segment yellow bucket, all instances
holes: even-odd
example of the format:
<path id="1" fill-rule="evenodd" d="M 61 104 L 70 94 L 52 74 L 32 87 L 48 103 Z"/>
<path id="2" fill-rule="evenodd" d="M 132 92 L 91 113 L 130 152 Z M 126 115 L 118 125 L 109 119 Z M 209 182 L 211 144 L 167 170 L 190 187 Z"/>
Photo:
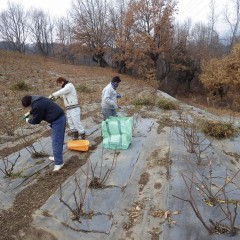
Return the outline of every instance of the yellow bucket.
<path id="1" fill-rule="evenodd" d="M 89 145 L 89 141 L 87 140 L 69 140 L 67 143 L 67 147 L 69 150 L 84 151 L 88 151 Z"/>

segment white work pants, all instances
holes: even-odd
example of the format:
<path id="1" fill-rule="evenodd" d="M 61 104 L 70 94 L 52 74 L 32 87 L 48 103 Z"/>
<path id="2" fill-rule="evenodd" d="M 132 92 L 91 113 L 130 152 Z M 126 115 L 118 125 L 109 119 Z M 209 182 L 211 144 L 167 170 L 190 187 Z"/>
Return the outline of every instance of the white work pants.
<path id="1" fill-rule="evenodd" d="M 83 134 L 85 131 L 80 119 L 80 115 L 81 111 L 80 112 L 80 107 L 75 107 L 77 108 L 68 109 L 66 110 L 67 120 L 69 127 L 72 133 L 73 132 L 78 132 L 79 134 Z"/>

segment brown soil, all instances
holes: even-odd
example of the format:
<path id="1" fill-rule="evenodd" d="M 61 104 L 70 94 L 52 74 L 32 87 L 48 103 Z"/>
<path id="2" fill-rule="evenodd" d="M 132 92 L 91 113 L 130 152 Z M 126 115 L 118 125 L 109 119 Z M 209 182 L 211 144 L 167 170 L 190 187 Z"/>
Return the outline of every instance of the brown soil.
<path id="1" fill-rule="evenodd" d="M 97 178 L 99 177 L 94 177 L 92 181 L 90 182 L 89 187 L 90 188 L 96 189 L 103 188 L 104 188 L 104 186 L 101 182 L 101 179 Z"/>
<path id="2" fill-rule="evenodd" d="M 146 172 L 142 173 L 142 174 L 139 181 L 140 188 L 139 189 L 140 193 L 144 188 L 147 183 L 148 183 L 150 174 Z"/>
<path id="3" fill-rule="evenodd" d="M 32 215 L 34 211 L 41 207 L 46 201 L 68 177 L 74 174 L 81 166 L 85 164 L 91 152 L 84 152 L 72 157 L 67 161 L 65 165 L 62 170 L 54 174 L 51 169 L 43 176 L 39 177 L 36 183 L 28 187 L 17 195 L 16 199 L 12 208 L 8 210 L 0 212 L 0 239 L 5 240 L 11 240 L 15 239 L 22 240 L 27 240 L 40 239 L 51 240 L 56 239 L 49 234 L 42 231 L 38 231 L 29 225 L 32 221 Z M 93 150 L 100 142 L 98 141 L 95 146 L 92 147 Z"/>
<path id="4" fill-rule="evenodd" d="M 144 207 L 143 203 L 138 201 L 134 203 L 131 209 L 125 211 L 129 212 L 128 213 L 128 222 L 124 222 L 122 227 L 123 229 L 128 231 L 130 229 L 139 222 L 141 221 L 143 213 L 142 210 Z"/>
<path id="5" fill-rule="evenodd" d="M 40 133 L 35 133 L 33 138 L 32 139 L 28 141 L 24 141 L 21 143 L 16 143 L 14 146 L 1 149 L 0 152 L 0 156 L 7 156 L 11 154 L 12 153 L 19 151 L 24 148 L 28 146 L 29 146 L 35 142 L 36 142 L 36 140 L 42 137 L 45 137 L 50 136 L 50 130 L 45 131 Z"/>

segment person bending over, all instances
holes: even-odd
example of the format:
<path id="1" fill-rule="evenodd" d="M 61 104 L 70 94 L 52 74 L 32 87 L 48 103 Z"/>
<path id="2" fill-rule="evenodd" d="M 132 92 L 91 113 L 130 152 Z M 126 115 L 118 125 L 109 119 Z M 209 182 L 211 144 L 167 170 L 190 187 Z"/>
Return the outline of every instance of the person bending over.
<path id="1" fill-rule="evenodd" d="M 63 109 L 58 105 L 54 102 L 47 98 L 42 96 L 35 96 L 27 95 L 22 98 L 22 104 L 24 108 L 30 107 L 30 117 L 25 118 L 26 122 L 30 124 L 40 124 L 42 120 L 49 123 L 52 130 L 52 145 L 53 153 L 55 164 L 53 171 L 58 171 L 62 168 L 64 164 L 63 159 L 63 152 L 64 138 L 66 122 L 66 118 Z"/>

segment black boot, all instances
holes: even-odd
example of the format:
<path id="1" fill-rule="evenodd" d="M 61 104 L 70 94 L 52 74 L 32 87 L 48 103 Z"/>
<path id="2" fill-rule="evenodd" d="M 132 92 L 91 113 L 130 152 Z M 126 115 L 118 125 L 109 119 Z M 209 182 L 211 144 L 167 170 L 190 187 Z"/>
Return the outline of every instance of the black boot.
<path id="1" fill-rule="evenodd" d="M 84 140 L 86 136 L 85 132 L 81 134 L 80 135 L 81 139 Z"/>
<path id="2" fill-rule="evenodd" d="M 77 132 L 73 132 L 72 134 L 73 140 L 78 140 L 79 137 L 79 133 Z"/>

